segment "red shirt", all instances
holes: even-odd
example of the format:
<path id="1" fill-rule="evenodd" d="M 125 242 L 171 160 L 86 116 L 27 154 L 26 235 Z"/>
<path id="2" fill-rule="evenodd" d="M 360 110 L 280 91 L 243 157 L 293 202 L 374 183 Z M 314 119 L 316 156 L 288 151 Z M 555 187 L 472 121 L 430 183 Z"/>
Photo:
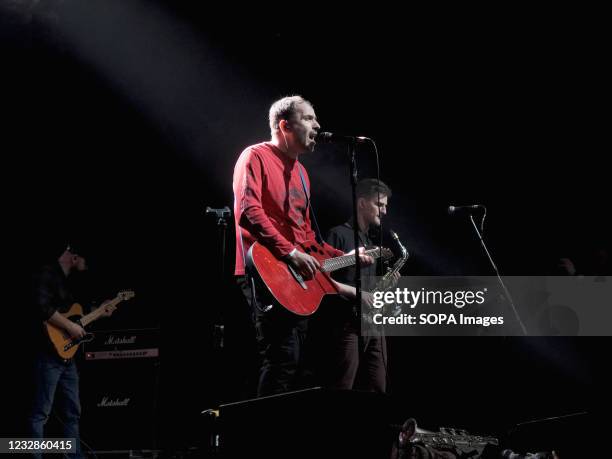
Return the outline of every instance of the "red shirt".
<path id="1" fill-rule="evenodd" d="M 311 227 L 310 215 L 299 171 L 301 167 L 308 191 L 311 185 L 306 171 L 298 161 L 288 157 L 277 147 L 268 141 L 248 147 L 242 152 L 235 166 L 233 180 L 234 202 L 234 213 L 236 229 L 236 262 L 235 275 L 244 275 L 243 252 L 245 258 L 249 249 L 256 240 L 267 247 L 276 257 L 281 258 L 291 252 L 297 243 L 315 239 L 315 234 Z M 242 245 L 240 236 L 242 233 Z"/>

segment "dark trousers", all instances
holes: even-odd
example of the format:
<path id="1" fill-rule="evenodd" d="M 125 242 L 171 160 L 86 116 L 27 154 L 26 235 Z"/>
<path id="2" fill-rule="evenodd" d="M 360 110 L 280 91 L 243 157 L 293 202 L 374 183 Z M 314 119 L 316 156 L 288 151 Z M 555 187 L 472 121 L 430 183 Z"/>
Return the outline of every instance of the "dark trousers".
<path id="1" fill-rule="evenodd" d="M 42 439 L 44 435 L 44 426 L 48 419 L 55 401 L 56 412 L 63 428 L 62 434 L 64 438 L 74 438 L 77 450 L 76 454 L 71 454 L 67 457 L 76 458 L 81 458 L 79 439 L 79 423 L 81 412 L 79 397 L 79 378 L 75 362 L 73 360 L 66 362 L 46 351 L 41 351 L 36 357 L 34 370 L 35 388 L 32 407 L 28 419 L 29 437 Z M 41 458 L 42 454 L 35 454 L 34 457 Z"/>
<path id="2" fill-rule="evenodd" d="M 274 301 L 270 294 L 259 285 L 255 286 L 255 298 L 253 298 L 251 287 L 244 276 L 238 276 L 237 281 L 247 301 L 252 307 L 252 315 L 256 332 L 258 349 L 261 361 L 257 395 L 262 396 L 277 394 L 301 388 L 304 375 L 304 345 L 307 329 L 307 318 L 296 315 L 288 311 Z"/>
<path id="3" fill-rule="evenodd" d="M 324 383 L 327 387 L 335 389 L 352 389 L 382 393 L 386 393 L 387 375 L 387 352 L 385 336 L 361 336 L 359 324 L 349 320 L 343 323 L 338 324 L 331 330 L 324 355 L 327 355 L 325 369 Z"/>

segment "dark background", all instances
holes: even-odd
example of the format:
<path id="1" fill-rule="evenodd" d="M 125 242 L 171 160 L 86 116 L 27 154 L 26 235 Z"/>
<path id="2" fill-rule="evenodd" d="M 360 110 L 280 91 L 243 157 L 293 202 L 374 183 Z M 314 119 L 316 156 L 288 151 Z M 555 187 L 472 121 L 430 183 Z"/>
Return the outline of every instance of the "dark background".
<path id="1" fill-rule="evenodd" d="M 187 444 L 196 436 L 198 412 L 217 403 L 248 397 L 252 388 L 245 383 L 252 360 L 252 342 L 241 297 L 231 285 L 235 231 L 231 222 L 227 232 L 226 276 L 220 280 L 220 239 L 215 221 L 204 216 L 205 207 L 232 206 L 231 176 L 235 160 L 246 146 L 269 138 L 267 111 L 274 99 L 297 92 L 313 102 L 323 130 L 371 137 L 378 143 L 382 179 L 394 190 L 386 227 L 394 228 L 412 255 L 402 274 L 492 274 L 467 219 L 447 216 L 448 204 L 487 204 L 486 239 L 503 274 L 540 275 L 553 273 L 558 257 L 577 257 L 609 242 L 606 195 L 609 173 L 601 158 L 608 149 L 609 70 L 605 64 L 600 29 L 581 16 L 514 12 L 518 20 L 491 12 L 485 21 L 443 10 L 430 15 L 368 12 L 354 17 L 275 12 L 247 22 L 224 21 L 201 3 L 33 1 L 2 1 L 2 77 L 5 243 L 17 281 L 9 295 L 22 308 L 28 276 L 37 265 L 57 255 L 66 237 L 84 241 L 91 270 L 78 282 L 87 299 L 99 301 L 124 288 L 133 288 L 138 296 L 104 324 L 109 328 L 158 327 L 163 330 L 159 433 L 165 445 Z M 429 426 L 454 425 L 492 434 L 518 421 L 591 409 L 600 396 L 596 366 L 608 352 L 609 340 L 601 338 L 424 338 L 391 340 L 390 375 L 392 393 L 409 413 Z M 346 220 L 350 206 L 348 172 L 343 148 L 326 146 L 302 158 L 311 176 L 314 203 L 322 230 Z M 210 331 L 217 310 L 225 316 L 227 332 L 224 355 L 214 354 Z M 373 151 L 365 147 L 358 152 L 362 177 L 374 174 Z M 15 380 L 27 365 L 16 357 Z"/>

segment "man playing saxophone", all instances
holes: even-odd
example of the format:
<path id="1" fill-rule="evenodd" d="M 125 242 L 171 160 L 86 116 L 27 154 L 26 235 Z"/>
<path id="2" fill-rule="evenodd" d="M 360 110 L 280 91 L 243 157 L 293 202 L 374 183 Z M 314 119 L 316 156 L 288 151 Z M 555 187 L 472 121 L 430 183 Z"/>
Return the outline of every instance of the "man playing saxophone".
<path id="1" fill-rule="evenodd" d="M 326 341 L 323 345 L 322 360 L 322 383 L 327 387 L 335 389 L 356 389 L 382 393 L 386 392 L 387 378 L 387 351 L 385 338 L 382 330 L 373 336 L 361 336 L 361 315 L 355 313 L 352 302 L 337 297 L 329 300 L 320 318 L 325 331 Z M 354 249 L 354 225 L 358 224 L 359 247 L 370 247 L 376 245 L 370 236 L 370 230 L 380 227 L 382 217 L 386 216 L 388 200 L 391 196 L 391 189 L 381 181 L 374 179 L 364 179 L 357 183 L 356 191 L 357 199 L 357 223 L 352 219 L 330 230 L 325 241 L 346 253 Z M 375 289 L 376 264 L 361 268 L 363 291 L 371 291 Z M 354 285 L 355 267 L 338 271 L 333 277 L 339 282 Z M 394 284 L 399 277 L 398 268 L 390 276 L 389 283 Z"/>

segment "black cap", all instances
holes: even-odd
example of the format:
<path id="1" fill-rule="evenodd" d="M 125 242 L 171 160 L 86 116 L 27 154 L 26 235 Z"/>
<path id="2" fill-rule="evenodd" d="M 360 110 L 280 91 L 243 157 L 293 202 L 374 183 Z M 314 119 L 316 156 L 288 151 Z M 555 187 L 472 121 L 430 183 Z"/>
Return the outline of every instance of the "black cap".
<path id="1" fill-rule="evenodd" d="M 89 246 L 86 243 L 86 242 L 79 238 L 71 238 L 66 240 L 64 246 L 64 250 L 68 250 L 70 253 L 84 257 L 88 255 L 90 252 Z"/>

